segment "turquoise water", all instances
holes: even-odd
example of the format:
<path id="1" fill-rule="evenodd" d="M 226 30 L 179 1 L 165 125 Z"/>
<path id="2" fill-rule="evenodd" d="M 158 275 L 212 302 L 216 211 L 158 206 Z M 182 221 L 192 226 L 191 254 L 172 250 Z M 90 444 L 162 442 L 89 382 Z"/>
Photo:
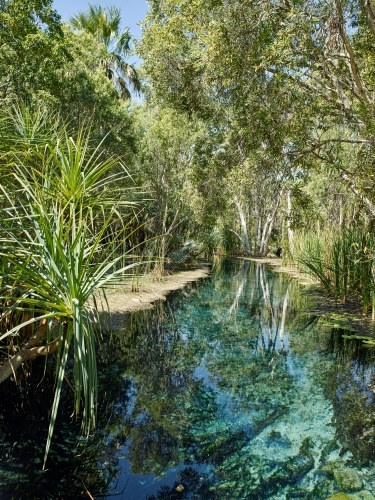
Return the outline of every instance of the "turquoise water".
<path id="1" fill-rule="evenodd" d="M 324 500 L 337 493 L 346 494 L 340 498 L 371 500 L 375 491 L 375 417 L 372 384 L 374 358 L 372 350 L 364 349 L 360 342 L 345 338 L 346 332 L 325 324 L 316 317 L 302 313 L 308 305 L 308 298 L 302 295 L 299 285 L 284 274 L 274 273 L 262 264 L 237 261 L 225 263 L 210 279 L 171 296 L 166 303 L 157 305 L 156 309 L 134 315 L 124 331 L 113 333 L 112 341 L 128 359 L 123 378 L 130 383 L 124 403 L 118 405 L 121 423 L 112 430 L 107 442 L 108 453 L 117 457 L 121 473 L 112 485 L 111 494 L 126 500 L 155 499 L 265 499 L 280 500 L 296 498 Z"/>
<path id="2" fill-rule="evenodd" d="M 306 313 L 311 301 L 298 284 L 283 273 L 276 273 L 262 264 L 234 260 L 215 265 L 212 276 L 171 295 L 152 310 L 134 314 L 125 320 L 123 330 L 103 334 L 104 341 L 98 352 L 99 390 L 98 431 L 87 441 L 79 439 L 80 422 L 72 418 L 72 396 L 69 385 L 65 384 L 46 471 L 41 470 L 53 394 L 54 371 L 45 369 L 45 359 L 34 361 L 32 376 L 18 386 L 10 381 L 0 386 L 0 500 L 67 500 L 81 498 L 136 500 L 263 500 L 327 500 L 339 493 L 334 500 L 375 500 L 375 349 L 363 347 L 362 341 L 346 338 L 353 334 L 328 321 Z"/>

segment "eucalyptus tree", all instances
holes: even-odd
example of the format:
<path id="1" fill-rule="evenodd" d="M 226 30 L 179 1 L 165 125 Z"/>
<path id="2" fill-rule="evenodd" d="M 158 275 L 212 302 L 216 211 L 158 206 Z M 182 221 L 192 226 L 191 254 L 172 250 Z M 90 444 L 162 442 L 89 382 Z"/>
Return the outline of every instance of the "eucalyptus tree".
<path id="1" fill-rule="evenodd" d="M 189 229 L 192 213 L 189 205 L 189 199 L 191 192 L 191 171 L 194 159 L 194 147 L 200 133 L 199 122 L 189 122 L 185 116 L 171 109 L 141 105 L 133 110 L 138 150 L 135 168 L 138 183 L 148 194 L 149 199 L 146 205 L 146 223 L 144 227 L 148 235 L 154 256 L 158 258 L 156 268 L 162 272 L 164 268 L 165 257 L 170 250 L 181 248 L 191 233 Z"/>
<path id="2" fill-rule="evenodd" d="M 373 127 L 373 104 L 370 97 L 374 75 L 372 69 L 374 25 L 374 13 L 369 3 L 357 1 L 343 3 L 339 0 L 328 0 L 324 2 L 311 2 L 307 0 L 294 5 L 288 1 L 277 3 L 270 1 L 259 3 L 252 0 L 228 2 L 187 2 L 183 0 L 151 1 L 151 9 L 144 23 L 143 38 L 140 49 L 148 75 L 152 78 L 156 93 L 161 97 L 163 92 L 168 89 L 165 99 L 178 104 L 189 88 L 193 88 L 207 99 L 217 98 L 224 104 L 230 102 L 239 104 L 241 110 L 259 83 L 274 81 L 279 83 L 279 96 L 285 96 L 286 82 L 291 82 L 293 86 L 321 98 L 321 107 L 327 111 L 339 113 L 340 118 L 346 118 L 351 125 L 364 127 L 370 133 Z M 188 103 L 191 110 L 197 101 L 196 96 Z M 249 112 L 253 109 L 249 100 L 247 106 Z M 186 81 L 182 82 L 182 75 L 187 75 Z M 199 75 L 199 86 L 195 85 Z"/>
<path id="3" fill-rule="evenodd" d="M 79 13 L 70 19 L 71 26 L 78 31 L 90 33 L 98 43 L 102 44 L 106 48 L 106 53 L 102 58 L 100 63 L 103 68 L 108 79 L 111 80 L 117 92 L 122 99 L 130 99 L 132 90 L 139 94 L 141 86 L 139 77 L 134 65 L 128 63 L 126 60 L 131 50 L 132 37 L 128 29 L 121 31 L 121 12 L 119 8 L 113 6 L 104 8 L 99 5 L 93 5 L 89 4 L 87 10 Z"/>
<path id="4" fill-rule="evenodd" d="M 0 4 L 0 99 L 21 98 L 30 100 L 38 94 L 49 93 L 58 93 L 59 82 L 55 70 L 68 64 L 71 59 L 66 47 L 59 14 L 52 7 L 52 0 L 3 0 Z"/>
<path id="5" fill-rule="evenodd" d="M 282 186 L 287 178 L 292 182 L 293 172 L 301 161 L 297 155 L 293 156 L 289 153 L 300 146 L 306 146 L 306 137 L 313 128 L 313 117 L 302 120 L 301 107 L 311 110 L 312 97 L 290 84 L 284 87 L 279 78 L 255 68 L 261 52 L 261 43 L 254 44 L 254 35 L 245 15 L 245 7 L 248 3 L 214 3 L 165 1 L 153 4 L 149 15 L 144 22 L 144 36 L 140 46 L 141 54 L 145 61 L 146 72 L 152 81 L 155 96 L 162 102 L 202 117 L 211 129 L 211 148 L 207 147 L 209 172 L 198 159 L 196 170 L 203 169 L 205 173 L 197 176 L 198 188 L 206 198 L 216 197 L 224 202 L 225 210 L 235 208 L 240 228 L 240 235 L 235 220 L 225 222 L 226 229 L 237 234 L 242 242 L 246 254 L 252 251 L 267 253 L 268 243 L 279 212 L 279 206 L 286 193 Z M 215 187 L 211 192 L 206 191 L 207 178 L 211 178 Z M 255 231 L 246 226 L 255 218 L 257 227 Z M 255 242 L 249 242 L 249 232 L 253 233 Z M 225 212 L 221 210 L 215 214 L 222 219 Z M 269 189 L 270 202 L 266 194 Z"/>
<path id="6" fill-rule="evenodd" d="M 374 10 L 369 2 L 332 0 L 321 2 L 273 2 L 237 1 L 187 2 L 183 0 L 151 1 L 151 9 L 144 23 L 140 52 L 145 61 L 146 71 L 152 81 L 156 97 L 161 101 L 192 113 L 198 113 L 211 120 L 214 112 L 220 110 L 219 118 L 229 131 L 236 120 L 243 136 L 247 135 L 245 158 L 264 144 L 274 157 L 277 149 L 279 162 L 287 158 L 291 173 L 319 165 L 336 171 L 335 179 L 339 178 L 355 195 L 372 216 L 375 214 L 372 184 L 374 117 L 374 105 L 371 95 L 374 82 L 373 62 L 374 44 Z M 350 162 L 348 162 L 346 144 L 350 146 Z M 233 113 L 225 113 L 229 106 Z"/>

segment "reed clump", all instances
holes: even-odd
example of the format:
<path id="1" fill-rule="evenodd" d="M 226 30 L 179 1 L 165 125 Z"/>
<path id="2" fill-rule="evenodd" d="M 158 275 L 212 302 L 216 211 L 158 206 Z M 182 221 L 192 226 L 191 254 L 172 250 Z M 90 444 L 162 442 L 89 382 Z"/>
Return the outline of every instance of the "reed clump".
<path id="1" fill-rule="evenodd" d="M 301 265 L 304 271 L 318 279 L 330 296 L 334 297 L 337 302 L 345 303 L 350 298 L 362 303 L 364 315 L 370 313 L 375 320 L 375 279 L 374 275 L 375 269 L 374 265 L 375 257 L 375 235 L 365 228 L 350 228 L 339 231 L 327 229 L 318 233 L 307 232 L 296 237 L 293 246 L 293 259 Z"/>

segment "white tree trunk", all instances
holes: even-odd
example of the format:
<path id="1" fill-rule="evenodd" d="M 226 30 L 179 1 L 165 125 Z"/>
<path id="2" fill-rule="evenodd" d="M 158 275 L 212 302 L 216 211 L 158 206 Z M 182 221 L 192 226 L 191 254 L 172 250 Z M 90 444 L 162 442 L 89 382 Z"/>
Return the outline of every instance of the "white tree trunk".
<path id="1" fill-rule="evenodd" d="M 294 232 L 292 228 L 291 229 L 292 208 L 292 202 L 290 189 L 288 189 L 287 194 L 287 233 L 288 237 L 289 249 L 291 253 L 293 252 L 293 248 Z"/>
<path id="2" fill-rule="evenodd" d="M 267 252 L 268 248 L 268 244 L 276 218 L 281 198 L 282 194 L 282 190 L 280 190 L 276 203 L 275 207 L 272 213 L 268 214 L 263 230 L 262 238 L 259 253 L 262 258 Z"/>
<path id="3" fill-rule="evenodd" d="M 242 206 L 237 197 L 235 197 L 234 200 L 235 203 L 239 214 L 240 222 L 243 235 L 242 242 L 243 242 L 244 252 L 247 256 L 251 253 L 249 240 L 246 221 L 245 215 Z"/>

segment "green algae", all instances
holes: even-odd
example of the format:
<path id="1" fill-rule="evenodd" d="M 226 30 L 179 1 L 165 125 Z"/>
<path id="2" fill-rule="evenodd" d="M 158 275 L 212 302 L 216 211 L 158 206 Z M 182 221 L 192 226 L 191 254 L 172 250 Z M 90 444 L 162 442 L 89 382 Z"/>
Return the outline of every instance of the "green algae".
<path id="1" fill-rule="evenodd" d="M 327 500 L 350 500 L 350 496 L 349 498 L 345 493 L 338 493 L 328 498 Z"/>
<path id="2" fill-rule="evenodd" d="M 367 490 L 363 490 L 353 494 L 348 494 L 348 496 L 350 499 L 351 500 L 375 500 L 375 497 Z"/>

